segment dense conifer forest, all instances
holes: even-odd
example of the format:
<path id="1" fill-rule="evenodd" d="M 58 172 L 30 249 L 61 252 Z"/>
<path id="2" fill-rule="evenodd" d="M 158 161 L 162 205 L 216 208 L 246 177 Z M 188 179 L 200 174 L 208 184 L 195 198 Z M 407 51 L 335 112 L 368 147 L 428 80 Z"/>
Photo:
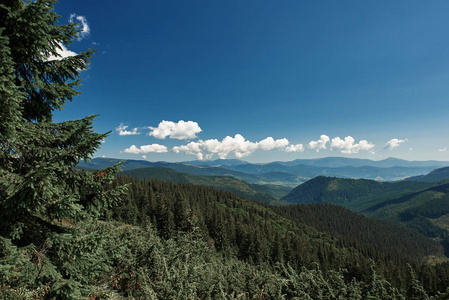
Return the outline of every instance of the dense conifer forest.
<path id="1" fill-rule="evenodd" d="M 422 235 L 396 224 L 379 222 L 334 206 L 312 205 L 277 208 L 256 202 L 213 187 L 153 179 L 138 179 L 118 174 L 120 165 L 100 170 L 85 170 L 76 168 L 81 160 L 88 161 L 108 135 L 93 132 L 94 116 L 58 123 L 53 122 L 53 113 L 75 97 L 81 71 L 86 69 L 93 51 L 58 59 L 63 44 L 69 44 L 79 34 L 74 24 L 60 25 L 54 9 L 55 0 L 24 1 L 20 0 L 0 1 L 0 218 L 0 299 L 449 299 L 449 269 L 441 246 Z M 418 213 L 433 214 L 420 209 Z"/>

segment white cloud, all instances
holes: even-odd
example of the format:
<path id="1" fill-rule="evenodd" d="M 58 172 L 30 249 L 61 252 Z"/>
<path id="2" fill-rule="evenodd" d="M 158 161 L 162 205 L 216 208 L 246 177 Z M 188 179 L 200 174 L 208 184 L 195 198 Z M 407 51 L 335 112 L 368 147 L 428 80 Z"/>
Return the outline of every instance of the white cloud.
<path id="1" fill-rule="evenodd" d="M 47 57 L 46 61 L 58 60 L 62 60 L 61 59 L 77 55 L 78 54 L 68 49 L 60 42 L 58 42 L 57 45 L 57 50 L 56 48 L 57 55 L 51 55 Z"/>
<path id="2" fill-rule="evenodd" d="M 303 144 L 299 144 L 295 145 L 291 145 L 285 148 L 285 152 L 302 152 L 304 151 L 304 147 Z"/>
<path id="3" fill-rule="evenodd" d="M 375 145 L 365 140 L 358 141 L 360 142 L 356 144 L 354 138 L 350 136 L 346 136 L 343 141 L 340 137 L 336 137 L 332 139 L 331 144 L 331 150 L 335 149 L 339 151 L 344 154 L 347 154 L 358 153 L 360 150 L 367 151 L 371 150 Z"/>
<path id="4" fill-rule="evenodd" d="M 138 148 L 134 145 L 124 150 L 122 151 L 126 153 L 138 154 L 157 153 L 164 153 L 168 152 L 168 150 L 166 146 L 157 144 L 154 144 L 150 145 L 144 145 L 139 148 Z"/>
<path id="5" fill-rule="evenodd" d="M 73 13 L 72 13 L 69 18 L 69 22 L 74 23 L 78 23 L 78 26 L 77 24 L 76 28 L 81 31 L 78 33 L 79 37 L 78 40 L 81 40 L 90 35 L 90 28 L 87 21 L 86 17 L 82 16 L 78 16 L 77 14 Z"/>
<path id="6" fill-rule="evenodd" d="M 174 139 L 184 140 L 185 139 L 192 139 L 197 138 L 196 134 L 202 131 L 197 122 L 190 121 L 184 122 L 186 121 L 181 120 L 177 123 L 171 121 L 167 121 L 163 120 L 163 121 L 159 123 L 158 127 L 149 127 L 152 131 L 147 135 L 152 136 L 158 139 L 164 139 L 167 137 Z"/>
<path id="7" fill-rule="evenodd" d="M 439 152 L 446 152 L 447 150 L 447 148 L 445 147 L 441 149 L 438 149 Z"/>
<path id="8" fill-rule="evenodd" d="M 400 144 L 405 142 L 408 140 L 406 139 L 401 139 L 393 138 L 385 144 L 383 148 L 391 150 L 397 147 L 399 147 Z"/>
<path id="9" fill-rule="evenodd" d="M 233 137 L 227 136 L 221 141 L 216 140 L 218 139 L 200 140 L 196 142 L 191 142 L 186 145 L 176 146 L 171 149 L 176 153 L 184 152 L 192 155 L 196 155 L 198 159 L 210 158 L 216 153 L 220 159 L 225 159 L 229 154 L 233 153 L 238 158 L 246 157 L 258 149 L 267 151 L 277 149 L 282 149 L 289 145 L 287 138 L 275 140 L 270 136 L 265 139 L 256 143 L 246 140 L 241 134 L 237 134 Z"/>
<path id="10" fill-rule="evenodd" d="M 176 153 L 184 152 L 188 154 L 195 155 L 196 155 L 199 160 L 203 160 L 204 156 L 202 152 L 201 145 L 205 143 L 205 142 L 200 140 L 199 142 L 190 142 L 189 144 L 185 145 L 177 146 L 173 147 L 172 151 Z M 218 144 L 218 142 L 216 139 L 215 142 L 216 140 Z"/>
<path id="11" fill-rule="evenodd" d="M 315 150 L 318 152 L 323 149 L 326 149 L 326 144 L 329 142 L 330 138 L 326 135 L 322 134 L 324 135 L 321 135 L 319 140 L 315 141 L 310 141 L 308 145 L 309 148 Z"/>
<path id="12" fill-rule="evenodd" d="M 286 138 L 275 140 L 271 137 L 267 137 L 267 138 L 263 140 L 256 143 L 258 148 L 259 149 L 267 151 L 275 149 L 283 148 L 289 145 L 289 141 Z"/>
<path id="13" fill-rule="evenodd" d="M 121 124 L 117 127 L 116 126 L 116 131 L 117 131 L 119 135 L 123 136 L 130 135 L 138 135 L 141 133 L 137 132 L 138 128 L 135 128 L 131 131 L 126 130 L 129 126 L 122 124 L 124 123 L 119 123 Z"/>
<path id="14" fill-rule="evenodd" d="M 148 157 L 146 155 L 142 155 L 142 158 L 146 159 Z"/>

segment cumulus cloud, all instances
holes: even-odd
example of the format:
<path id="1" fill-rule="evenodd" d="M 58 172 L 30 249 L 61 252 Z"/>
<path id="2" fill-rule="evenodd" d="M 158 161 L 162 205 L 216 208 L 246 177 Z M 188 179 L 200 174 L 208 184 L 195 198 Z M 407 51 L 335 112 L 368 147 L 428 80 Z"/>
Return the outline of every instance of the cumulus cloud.
<path id="1" fill-rule="evenodd" d="M 78 34 L 78 40 L 81 40 L 89 36 L 90 32 L 90 28 L 87 21 L 86 17 L 77 15 L 78 14 L 72 13 L 69 18 L 69 22 L 74 23 L 78 23 L 78 25 L 76 25 L 76 28 L 80 31 Z"/>
<path id="2" fill-rule="evenodd" d="M 202 140 L 195 142 L 191 142 L 186 145 L 176 146 L 171 149 L 176 153 L 182 152 L 193 155 L 196 155 L 198 159 L 210 158 L 216 153 L 220 159 L 225 159 L 229 154 L 233 153 L 238 158 L 246 157 L 258 149 L 267 151 L 277 149 L 284 149 L 289 143 L 287 139 L 282 139 L 274 140 L 271 136 L 259 142 L 252 142 L 245 139 L 241 134 L 237 134 L 233 137 L 227 136 L 221 141 L 216 139 Z"/>
<path id="3" fill-rule="evenodd" d="M 117 131 L 119 135 L 123 136 L 130 135 L 137 135 L 141 134 L 137 131 L 138 129 L 139 128 L 134 128 L 132 131 L 126 130 L 129 126 L 125 125 L 122 122 L 117 128 L 116 126 L 116 131 Z"/>
<path id="4" fill-rule="evenodd" d="M 270 150 L 276 149 L 283 148 L 289 145 L 289 141 L 286 138 L 275 140 L 271 137 L 267 137 L 267 138 L 257 143 L 256 142 L 258 149 L 269 151 Z"/>
<path id="5" fill-rule="evenodd" d="M 157 153 L 164 153 L 168 152 L 168 150 L 166 146 L 157 144 L 152 144 L 150 145 L 144 145 L 138 148 L 134 145 L 122 151 L 126 153 L 138 154 Z"/>
<path id="6" fill-rule="evenodd" d="M 289 146 L 285 148 L 285 152 L 302 152 L 304 151 L 304 147 L 303 144 L 298 144 L 296 145 L 289 145 Z"/>
<path id="7" fill-rule="evenodd" d="M 391 150 L 397 147 L 399 147 L 400 144 L 405 142 L 408 140 L 406 139 L 401 139 L 393 138 L 385 144 L 383 148 Z"/>
<path id="8" fill-rule="evenodd" d="M 152 131 L 147 135 L 152 136 L 158 139 L 164 139 L 167 137 L 174 139 L 184 140 L 187 139 L 193 139 L 198 137 L 195 135 L 202 131 L 197 122 L 190 121 L 184 122 L 186 121 L 181 120 L 177 123 L 171 121 L 167 121 L 163 120 L 163 121 L 159 123 L 158 127 L 149 127 Z"/>
<path id="9" fill-rule="evenodd" d="M 439 152 L 446 152 L 447 150 L 447 148 L 445 147 L 441 149 L 438 149 Z"/>
<path id="10" fill-rule="evenodd" d="M 326 145 L 330 140 L 330 138 L 326 135 L 322 134 L 324 135 L 321 135 L 319 140 L 315 141 L 310 141 L 308 145 L 309 148 L 317 151 L 318 152 L 323 149 L 326 149 Z"/>
<path id="11" fill-rule="evenodd" d="M 355 143 L 354 137 L 348 136 L 343 139 L 339 138 L 341 137 L 336 137 L 332 139 L 331 144 L 331 150 L 335 149 L 339 151 L 344 154 L 347 154 L 358 153 L 360 150 L 367 151 L 371 150 L 375 145 L 371 143 L 366 140 L 362 140 L 358 142 L 360 143 Z"/>

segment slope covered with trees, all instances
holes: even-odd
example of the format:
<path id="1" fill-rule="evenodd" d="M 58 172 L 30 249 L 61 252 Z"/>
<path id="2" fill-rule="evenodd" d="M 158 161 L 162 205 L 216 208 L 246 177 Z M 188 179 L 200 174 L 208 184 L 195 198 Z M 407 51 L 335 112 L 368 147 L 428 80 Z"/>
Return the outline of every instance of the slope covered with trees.
<path id="1" fill-rule="evenodd" d="M 449 235 L 448 231 L 449 225 L 449 184 L 445 183 L 421 191 L 390 199 L 368 208 L 362 213 L 375 217 L 403 223 L 407 226 L 420 232 L 430 237 L 442 239 L 446 250 L 449 251 Z"/>
<path id="2" fill-rule="evenodd" d="M 410 260 L 422 261 L 435 256 L 443 257 L 443 249 L 439 243 L 413 230 L 407 228 L 399 223 L 371 218 L 351 211 L 341 206 L 330 204 L 319 204 L 295 205 L 273 208 L 276 212 L 297 222 L 311 226 L 321 232 L 325 232 L 341 239 L 341 243 L 347 246 L 352 246 L 358 249 L 363 248 L 370 252 L 369 256 L 373 258 L 378 256 L 381 253 L 390 257 L 403 258 Z"/>
<path id="3" fill-rule="evenodd" d="M 356 211 L 360 211 L 383 201 L 389 198 L 425 189 L 435 185 L 434 183 L 414 182 L 407 182 L 409 181 L 391 183 L 387 182 L 378 182 L 373 180 L 361 179 L 350 179 L 331 177 L 318 176 L 298 186 L 285 196 L 280 199 L 293 204 L 316 203 L 330 203 L 343 206 Z"/>
<path id="4" fill-rule="evenodd" d="M 406 290 L 407 264 L 412 265 L 415 271 L 419 270 L 420 279 L 431 284 L 424 287 L 431 293 L 444 290 L 446 283 L 446 265 L 431 266 L 425 262 L 432 258 L 443 261 L 443 248 L 437 243 L 401 225 L 374 220 L 335 206 L 308 206 L 267 207 L 255 202 L 241 198 L 229 192 L 219 191 L 208 187 L 151 180 L 147 182 L 125 177 L 119 177 L 119 184 L 132 183 L 128 194 L 123 197 L 123 205 L 112 209 L 112 218 L 126 223 L 139 224 L 150 222 L 163 238 L 173 238 L 184 224 L 177 219 L 189 219 L 192 215 L 197 220 L 197 224 L 210 247 L 230 257 L 235 257 L 243 261 L 271 265 L 288 262 L 296 271 L 303 267 L 312 268 L 314 263 L 319 263 L 322 272 L 343 268 L 347 269 L 346 278 L 362 280 L 368 276 L 370 259 L 374 260 L 378 271 L 400 290 Z M 182 206 L 182 212 L 190 212 L 183 215 L 179 210 Z M 438 279 L 431 274 L 439 273 Z"/>
<path id="5" fill-rule="evenodd" d="M 433 182 L 422 182 L 404 181 L 392 183 L 381 183 L 369 180 L 357 179 L 359 180 L 325 177 L 318 177 L 299 186 L 282 199 L 291 203 L 326 203 L 335 204 L 372 217 L 400 223 L 431 238 L 437 238 L 445 249 L 446 254 L 449 253 L 449 193 L 448 184 L 440 184 Z"/>
<path id="6" fill-rule="evenodd" d="M 427 182 L 434 182 L 449 181 L 449 167 L 445 167 L 443 168 L 439 168 L 432 171 L 429 174 L 425 175 L 410 177 L 406 179 L 404 179 L 408 181 Z"/>

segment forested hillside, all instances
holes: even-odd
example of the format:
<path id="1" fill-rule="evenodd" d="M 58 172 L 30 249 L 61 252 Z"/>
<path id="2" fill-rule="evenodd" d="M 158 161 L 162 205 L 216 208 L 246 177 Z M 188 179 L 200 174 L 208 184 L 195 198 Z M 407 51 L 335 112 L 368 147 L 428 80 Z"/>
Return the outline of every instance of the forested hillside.
<path id="1" fill-rule="evenodd" d="M 340 205 L 359 212 L 367 208 L 392 197 L 426 189 L 436 184 L 433 183 L 415 182 L 404 181 L 391 183 L 364 179 L 350 179 L 331 177 L 318 176 L 298 186 L 281 199 L 293 204 L 316 203 L 330 203 Z"/>
<path id="2" fill-rule="evenodd" d="M 424 236 L 397 224 L 382 222 L 362 216 L 334 206 L 307 206 L 265 207 L 253 201 L 237 197 L 233 194 L 202 186 L 178 184 L 156 180 L 142 181 L 125 177 L 119 177 L 118 183 L 132 183 L 130 192 L 123 199 L 125 205 L 113 209 L 112 217 L 127 223 L 138 224 L 149 221 L 164 238 L 171 238 L 181 227 L 179 218 L 190 219 L 189 215 L 181 214 L 178 208 L 183 207 L 182 212 L 187 211 L 194 215 L 201 232 L 207 239 L 209 245 L 220 252 L 224 252 L 241 260 L 260 264 L 289 263 L 293 268 L 312 267 L 314 262 L 318 262 L 325 273 L 332 269 L 344 268 L 348 270 L 346 277 L 362 280 L 368 276 L 369 259 L 374 260 L 377 270 L 400 290 L 406 290 L 407 264 L 412 265 L 415 270 L 420 270 L 419 277 L 424 282 L 433 282 L 425 288 L 433 293 L 445 288 L 446 282 L 445 276 L 446 264 L 432 266 L 424 262 L 444 261 L 443 248 L 437 243 Z M 437 271 L 440 275 L 438 280 L 429 275 Z"/>
<path id="3" fill-rule="evenodd" d="M 317 177 L 299 186 L 282 199 L 291 203 L 329 203 L 339 205 L 360 213 L 379 219 L 384 219 L 402 224 L 431 238 L 436 238 L 445 249 L 446 254 L 449 253 L 449 193 L 448 184 L 422 181 L 423 182 L 404 181 L 392 183 L 381 183 L 373 181 L 360 179 L 356 180 L 339 178 Z"/>
<path id="4" fill-rule="evenodd" d="M 406 258 L 408 260 L 415 260 L 419 262 L 436 257 L 443 258 L 443 249 L 439 243 L 427 237 L 396 222 L 381 220 L 362 215 L 349 210 L 341 206 L 330 204 L 308 204 L 306 205 L 292 205 L 284 207 L 273 207 L 272 209 L 281 215 L 297 222 L 311 226 L 320 231 L 328 233 L 340 239 L 341 243 L 347 246 L 352 246 L 358 249 L 363 248 L 368 252 L 370 257 L 377 257 L 384 254 L 392 259 Z"/>
<path id="5" fill-rule="evenodd" d="M 449 251 L 449 235 L 448 231 L 449 225 L 449 184 L 446 183 L 427 189 L 418 192 L 412 193 L 399 197 L 392 198 L 366 209 L 363 213 L 375 217 L 400 222 L 430 237 L 443 239 L 443 243 Z"/>
<path id="6" fill-rule="evenodd" d="M 410 177 L 405 180 L 411 181 L 424 182 L 434 182 L 449 181 L 449 167 L 444 167 L 446 168 L 439 168 L 432 171 L 429 174 L 425 175 Z"/>

